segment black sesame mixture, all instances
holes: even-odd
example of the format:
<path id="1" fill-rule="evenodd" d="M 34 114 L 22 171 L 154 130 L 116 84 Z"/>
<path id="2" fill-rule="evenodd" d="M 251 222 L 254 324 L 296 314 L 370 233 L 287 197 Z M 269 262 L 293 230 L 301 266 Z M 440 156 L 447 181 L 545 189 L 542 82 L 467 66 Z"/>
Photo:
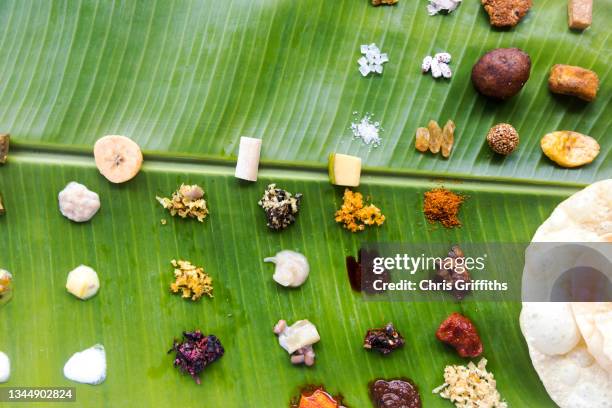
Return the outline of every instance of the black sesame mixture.
<path id="1" fill-rule="evenodd" d="M 258 203 L 265 211 L 267 219 L 267 226 L 271 229 L 276 231 L 285 229 L 296 221 L 296 217 L 299 211 L 302 194 L 298 193 L 294 195 L 291 193 L 279 188 L 276 188 L 276 184 L 270 184 L 265 191 L 263 197 Z"/>

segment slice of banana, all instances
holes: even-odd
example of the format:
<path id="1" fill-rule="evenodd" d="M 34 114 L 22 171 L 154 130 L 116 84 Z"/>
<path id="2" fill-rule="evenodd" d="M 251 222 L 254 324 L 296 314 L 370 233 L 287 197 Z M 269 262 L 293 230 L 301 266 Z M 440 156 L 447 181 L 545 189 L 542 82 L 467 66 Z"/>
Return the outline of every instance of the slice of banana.
<path id="1" fill-rule="evenodd" d="M 137 175 L 142 165 L 143 160 L 143 156 L 139 146 L 128 137 L 117 135 L 109 135 L 101 138 L 94 144 L 94 156 L 96 165 L 101 174 L 113 183 L 122 183 L 131 179 Z"/>

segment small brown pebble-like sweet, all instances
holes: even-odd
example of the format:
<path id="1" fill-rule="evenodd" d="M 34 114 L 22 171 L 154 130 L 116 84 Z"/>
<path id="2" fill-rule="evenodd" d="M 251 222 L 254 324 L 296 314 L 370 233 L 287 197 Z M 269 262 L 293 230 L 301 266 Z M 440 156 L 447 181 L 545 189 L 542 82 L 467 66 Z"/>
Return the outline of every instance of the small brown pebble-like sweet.
<path id="1" fill-rule="evenodd" d="M 495 27 L 501 27 L 506 28 L 516 26 L 532 7 L 532 0 L 481 0 L 485 10 L 488 13 L 491 25 Z"/>
<path id="2" fill-rule="evenodd" d="M 505 100 L 517 94 L 523 87 L 529 78 L 531 66 L 531 61 L 528 54 L 518 48 L 498 48 L 486 53 L 473 67 L 471 78 L 476 89 L 482 94 L 489 97 Z"/>
<path id="3" fill-rule="evenodd" d="M 598 76 L 594 71 L 580 67 L 561 64 L 557 64 L 552 67 L 548 82 L 548 85 L 551 92 L 566 95 L 575 96 L 586 101 L 591 101 L 596 98 L 599 85 L 599 80 Z"/>
<path id="4" fill-rule="evenodd" d="M 519 134 L 513 126 L 505 123 L 495 125 L 489 131 L 486 138 L 490 148 L 498 154 L 507 155 L 513 152 L 517 147 L 519 143 Z"/>

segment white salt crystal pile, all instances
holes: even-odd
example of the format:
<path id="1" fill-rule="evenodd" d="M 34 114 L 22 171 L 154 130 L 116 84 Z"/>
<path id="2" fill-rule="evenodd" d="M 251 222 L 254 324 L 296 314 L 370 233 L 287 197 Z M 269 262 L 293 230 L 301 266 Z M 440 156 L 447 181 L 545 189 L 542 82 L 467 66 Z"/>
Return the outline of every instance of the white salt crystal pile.
<path id="1" fill-rule="evenodd" d="M 366 113 L 361 119 L 356 121 L 351 124 L 350 128 L 353 133 L 354 137 L 362 140 L 366 145 L 370 145 L 374 147 L 378 146 L 381 142 L 380 133 L 383 130 L 380 123 L 376 121 L 372 121 L 372 114 Z"/>
<path id="2" fill-rule="evenodd" d="M 359 69 L 360 72 L 364 77 L 372 73 L 382 74 L 383 70 L 383 64 L 389 61 L 388 55 L 385 53 L 381 53 L 380 49 L 376 46 L 377 45 L 373 43 L 369 45 L 361 45 L 360 50 L 363 56 L 358 59 Z"/>

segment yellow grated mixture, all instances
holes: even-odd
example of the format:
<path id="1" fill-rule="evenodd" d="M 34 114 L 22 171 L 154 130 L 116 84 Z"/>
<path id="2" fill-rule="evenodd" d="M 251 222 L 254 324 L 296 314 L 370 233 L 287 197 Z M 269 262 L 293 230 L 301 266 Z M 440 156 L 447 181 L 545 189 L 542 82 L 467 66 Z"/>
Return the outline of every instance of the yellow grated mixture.
<path id="1" fill-rule="evenodd" d="M 335 214 L 335 220 L 339 223 L 343 223 L 345 228 L 352 232 L 363 231 L 366 226 L 375 225 L 379 226 L 383 224 L 386 217 L 382 214 L 380 209 L 372 204 L 364 206 L 362 193 L 353 192 L 349 189 L 345 189 L 343 198 L 344 202 L 341 208 Z"/>
<path id="2" fill-rule="evenodd" d="M 213 294 L 212 278 L 204 272 L 203 268 L 192 265 L 189 261 L 179 260 L 172 260 L 171 263 L 174 268 L 175 281 L 170 286 L 171 292 L 176 293 L 182 290 L 182 298 L 191 298 L 194 302 L 204 295 L 206 295 L 212 298 Z"/>

